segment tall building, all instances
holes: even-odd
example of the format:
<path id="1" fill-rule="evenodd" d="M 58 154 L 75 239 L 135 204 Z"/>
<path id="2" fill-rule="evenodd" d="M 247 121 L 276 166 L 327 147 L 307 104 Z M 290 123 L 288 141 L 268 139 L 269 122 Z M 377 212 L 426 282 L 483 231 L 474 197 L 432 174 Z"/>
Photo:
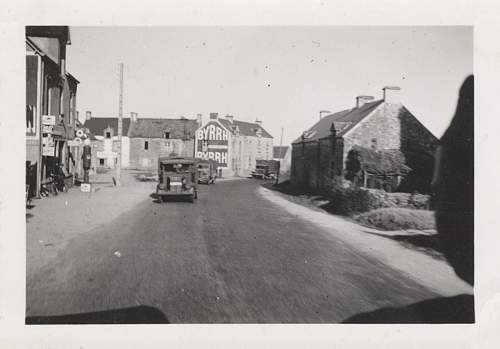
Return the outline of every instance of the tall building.
<path id="1" fill-rule="evenodd" d="M 208 159 L 213 159 L 218 163 L 219 169 L 219 176 L 239 176 L 248 177 L 255 168 L 256 160 L 260 159 L 265 160 L 269 160 L 273 159 L 273 138 L 262 126 L 261 121 L 257 120 L 253 123 L 236 120 L 230 115 L 223 117 L 219 117 L 217 113 L 210 113 L 210 118 L 205 125 L 199 128 L 196 132 L 195 153 L 197 158 Z"/>
<path id="2" fill-rule="evenodd" d="M 75 127 L 77 118 L 76 105 L 77 86 L 80 82 L 66 70 L 66 46 L 71 44 L 69 26 L 27 26 L 25 38 L 26 44 L 26 184 L 30 186 L 30 195 L 39 196 L 41 185 L 48 180 L 50 173 L 55 171 L 58 165 L 62 164 L 67 173 L 74 172 L 74 158 L 78 156 L 78 148 L 68 143 L 75 138 Z"/>

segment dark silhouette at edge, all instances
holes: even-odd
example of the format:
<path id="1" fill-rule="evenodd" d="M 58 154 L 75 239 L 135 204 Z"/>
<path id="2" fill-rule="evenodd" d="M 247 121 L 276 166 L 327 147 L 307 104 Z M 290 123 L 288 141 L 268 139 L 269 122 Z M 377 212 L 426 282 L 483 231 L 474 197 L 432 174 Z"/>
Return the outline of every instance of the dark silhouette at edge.
<path id="1" fill-rule="evenodd" d="M 51 316 L 27 316 L 25 321 L 26 325 L 69 324 L 168 324 L 169 322 L 166 316 L 161 311 L 156 308 L 144 305 L 140 306 L 86 313 L 70 314 Z"/>
<path id="2" fill-rule="evenodd" d="M 438 235 L 440 243 L 440 248 L 458 276 L 472 286 L 474 285 L 474 78 L 472 74 L 466 78 L 460 89 L 456 112 L 448 128 L 441 139 L 436 154 L 436 165 L 432 183 L 433 197 Z M 451 297 L 442 297 L 431 299 L 401 307 L 389 307 L 355 315 L 343 321 L 343 323 L 361 324 L 392 323 L 475 323 L 474 295 L 463 294 Z"/>

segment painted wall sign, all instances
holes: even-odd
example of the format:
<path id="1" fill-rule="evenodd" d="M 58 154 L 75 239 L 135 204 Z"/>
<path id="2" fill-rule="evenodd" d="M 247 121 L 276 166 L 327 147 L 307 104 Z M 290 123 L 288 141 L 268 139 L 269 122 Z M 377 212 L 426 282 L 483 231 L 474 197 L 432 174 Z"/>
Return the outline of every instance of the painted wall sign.
<path id="1" fill-rule="evenodd" d="M 229 140 L 229 132 L 218 123 L 216 122 L 210 122 L 204 126 L 198 129 L 196 135 L 196 139 L 195 150 L 197 158 L 213 160 L 217 162 L 219 168 L 228 168 L 229 154 L 228 156 Z"/>

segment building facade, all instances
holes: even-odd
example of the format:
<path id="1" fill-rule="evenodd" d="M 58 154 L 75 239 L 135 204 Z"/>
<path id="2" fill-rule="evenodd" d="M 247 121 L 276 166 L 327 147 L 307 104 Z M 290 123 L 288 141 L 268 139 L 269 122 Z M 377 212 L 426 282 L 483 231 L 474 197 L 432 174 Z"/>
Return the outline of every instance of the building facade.
<path id="1" fill-rule="evenodd" d="M 77 86 L 80 82 L 66 70 L 66 46 L 71 44 L 69 26 L 26 26 L 26 45 L 26 184 L 30 186 L 30 196 L 39 196 L 41 186 L 49 180 L 50 174 L 56 171 L 56 167 L 61 164 L 67 173 L 73 173 L 75 169 L 74 160 L 75 156 L 78 152 L 78 148 L 69 143 L 75 136 Z"/>
<path id="2" fill-rule="evenodd" d="M 174 154 L 184 157 L 194 157 L 194 139 L 196 130 L 199 126 L 198 120 L 185 118 L 173 119 L 151 118 L 139 118 L 135 115 L 131 121 L 128 136 L 130 142 L 129 161 L 129 167 L 135 169 L 149 170 L 156 171 L 158 164 L 158 157 L 163 156 L 169 156 Z"/>
<path id="3" fill-rule="evenodd" d="M 217 113 L 210 113 L 210 118 L 206 124 L 199 128 L 196 132 L 195 153 L 197 158 L 206 159 L 212 159 L 218 163 L 219 172 L 218 175 L 226 177 L 237 176 L 248 177 L 255 168 L 256 160 L 260 159 L 269 160 L 273 158 L 273 137 L 262 127 L 262 123 L 258 120 L 252 123 L 235 120 L 233 116 L 228 115 L 224 117 L 219 117 Z"/>
<path id="4" fill-rule="evenodd" d="M 398 100 L 399 88 L 385 87 L 382 99 L 374 101 L 372 96 L 360 96 L 356 98 L 356 107 L 325 116 L 292 143 L 292 158 L 291 179 L 294 184 L 317 190 L 327 188 L 335 176 L 344 176 L 353 158 L 358 167 L 354 172 L 361 176 L 360 185 L 368 187 L 383 188 L 388 190 L 429 192 L 434 160 L 433 156 L 437 141 L 436 137 Z M 373 159 L 364 164 L 360 154 Z M 352 167 L 348 170 L 352 172 Z"/>
<path id="5" fill-rule="evenodd" d="M 96 170 L 103 169 L 111 169 L 117 167 L 119 148 L 120 143 L 118 137 L 118 117 L 92 117 L 91 111 L 86 111 L 86 118 L 82 128 L 88 129 L 91 135 L 90 139 L 92 151 L 92 168 Z M 130 118 L 122 118 L 122 125 L 121 152 L 121 163 L 124 168 L 129 167 L 129 160 L 130 140 L 128 136 L 128 132 L 130 124 Z"/>

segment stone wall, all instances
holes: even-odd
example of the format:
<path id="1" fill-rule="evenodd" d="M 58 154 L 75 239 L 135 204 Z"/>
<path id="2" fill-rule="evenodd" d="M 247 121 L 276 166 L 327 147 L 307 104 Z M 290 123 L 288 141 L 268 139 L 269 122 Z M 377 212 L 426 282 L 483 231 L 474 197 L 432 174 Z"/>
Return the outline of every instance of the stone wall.
<path id="1" fill-rule="evenodd" d="M 136 169 L 155 170 L 157 166 L 158 157 L 163 156 L 169 156 L 171 153 L 175 153 L 179 156 L 186 157 L 194 157 L 194 140 L 192 139 L 186 141 L 178 139 L 145 138 L 144 138 L 130 138 L 130 148 L 129 152 L 130 156 L 130 168 Z M 145 143 L 148 142 L 148 149 L 145 149 Z"/>

